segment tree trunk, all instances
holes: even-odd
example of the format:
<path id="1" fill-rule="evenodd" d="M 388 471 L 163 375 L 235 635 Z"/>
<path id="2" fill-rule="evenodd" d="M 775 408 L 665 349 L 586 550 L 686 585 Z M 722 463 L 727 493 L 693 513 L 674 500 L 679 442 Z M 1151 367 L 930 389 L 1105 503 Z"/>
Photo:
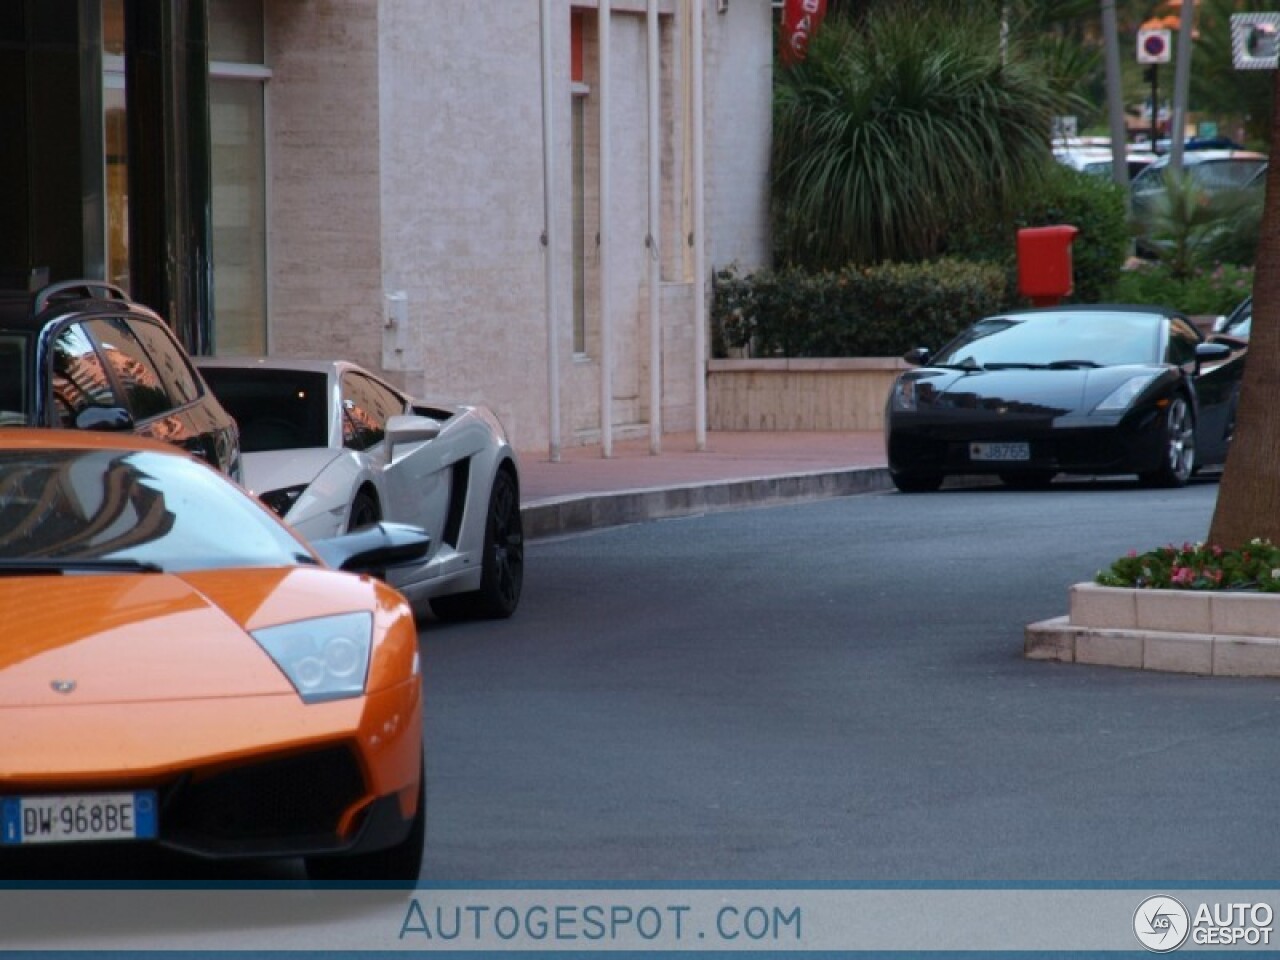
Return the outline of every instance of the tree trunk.
<path id="1" fill-rule="evenodd" d="M 1266 172 L 1265 197 L 1253 289 L 1253 318 L 1235 432 L 1221 482 L 1208 541 L 1226 548 L 1240 547 L 1257 537 L 1280 543 L 1280 163 L 1272 162 Z M 1280 69 L 1273 72 L 1271 131 L 1280 133 Z"/>

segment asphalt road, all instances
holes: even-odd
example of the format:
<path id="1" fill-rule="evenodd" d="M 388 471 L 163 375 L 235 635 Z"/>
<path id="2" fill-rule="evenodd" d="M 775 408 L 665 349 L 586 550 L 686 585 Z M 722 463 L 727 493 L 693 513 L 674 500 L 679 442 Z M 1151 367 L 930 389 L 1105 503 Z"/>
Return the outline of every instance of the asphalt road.
<path id="1" fill-rule="evenodd" d="M 1280 682 L 1165 675 L 1027 661 L 1020 656 L 1024 624 L 1065 613 L 1068 588 L 1130 549 L 1205 538 L 1217 484 L 1200 480 L 1182 491 L 1149 491 L 1126 482 L 1083 482 L 1027 493 L 988 487 L 919 496 L 883 494 L 653 523 L 529 545 L 524 605 L 511 622 L 425 627 L 430 816 L 425 880 L 453 883 L 710 882 L 1275 882 L 1279 853 Z"/>

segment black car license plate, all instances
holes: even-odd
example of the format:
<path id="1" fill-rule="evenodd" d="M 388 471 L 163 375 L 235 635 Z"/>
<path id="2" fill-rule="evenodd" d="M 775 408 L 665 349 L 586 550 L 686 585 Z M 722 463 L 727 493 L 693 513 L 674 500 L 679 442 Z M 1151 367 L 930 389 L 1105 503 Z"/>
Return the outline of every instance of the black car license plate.
<path id="1" fill-rule="evenodd" d="M 1026 442 L 974 442 L 969 444 L 969 455 L 971 461 L 1016 462 L 1031 460 L 1030 444 Z"/>

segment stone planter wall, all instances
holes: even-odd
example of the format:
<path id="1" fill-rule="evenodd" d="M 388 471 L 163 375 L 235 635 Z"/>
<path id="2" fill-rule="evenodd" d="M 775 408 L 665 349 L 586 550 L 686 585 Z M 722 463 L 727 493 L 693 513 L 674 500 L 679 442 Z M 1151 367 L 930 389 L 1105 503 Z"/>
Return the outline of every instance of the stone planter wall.
<path id="1" fill-rule="evenodd" d="M 1024 656 L 1036 659 L 1208 675 L 1280 677 L 1280 594 L 1218 591 L 1139 590 L 1080 583 L 1069 588 L 1069 615 L 1028 625 L 1025 630 Z"/>
<path id="2" fill-rule="evenodd" d="M 707 380 L 708 429 L 730 431 L 878 431 L 884 428 L 884 409 L 890 387 L 896 375 L 908 365 L 896 358 L 845 358 L 841 359 L 725 359 L 709 360 Z"/>

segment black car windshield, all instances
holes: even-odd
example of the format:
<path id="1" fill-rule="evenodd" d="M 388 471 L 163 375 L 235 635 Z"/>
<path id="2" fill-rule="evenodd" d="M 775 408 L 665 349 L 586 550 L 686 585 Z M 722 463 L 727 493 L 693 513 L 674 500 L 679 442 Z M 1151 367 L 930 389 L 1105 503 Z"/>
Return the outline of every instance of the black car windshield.
<path id="1" fill-rule="evenodd" d="M 0 570 L 50 568 L 119 570 L 131 567 L 178 571 L 240 567 L 277 567 L 316 562 L 300 543 L 247 495 L 209 467 L 181 456 L 149 451 L 89 449 L 0 449 Z"/>
<path id="2" fill-rule="evenodd" d="M 26 335 L 12 332 L 0 332 L 0 426 L 27 425 L 30 421 L 30 412 L 28 408 L 28 400 L 30 396 L 29 379 L 33 366 L 28 357 L 29 339 Z"/>
<path id="3" fill-rule="evenodd" d="M 940 350 L 930 364 L 978 369 L 1005 366 L 1055 367 L 1100 366 L 1157 363 L 1162 357 L 1162 318 L 1159 314 L 1101 311 L 1056 311 L 998 316 L 979 321 Z"/>
<path id="4" fill-rule="evenodd" d="M 244 453 L 328 446 L 328 429 L 327 376 L 319 372 L 210 366 L 202 368 L 201 372 L 213 393 L 237 422 L 240 432 L 241 449 Z"/>

